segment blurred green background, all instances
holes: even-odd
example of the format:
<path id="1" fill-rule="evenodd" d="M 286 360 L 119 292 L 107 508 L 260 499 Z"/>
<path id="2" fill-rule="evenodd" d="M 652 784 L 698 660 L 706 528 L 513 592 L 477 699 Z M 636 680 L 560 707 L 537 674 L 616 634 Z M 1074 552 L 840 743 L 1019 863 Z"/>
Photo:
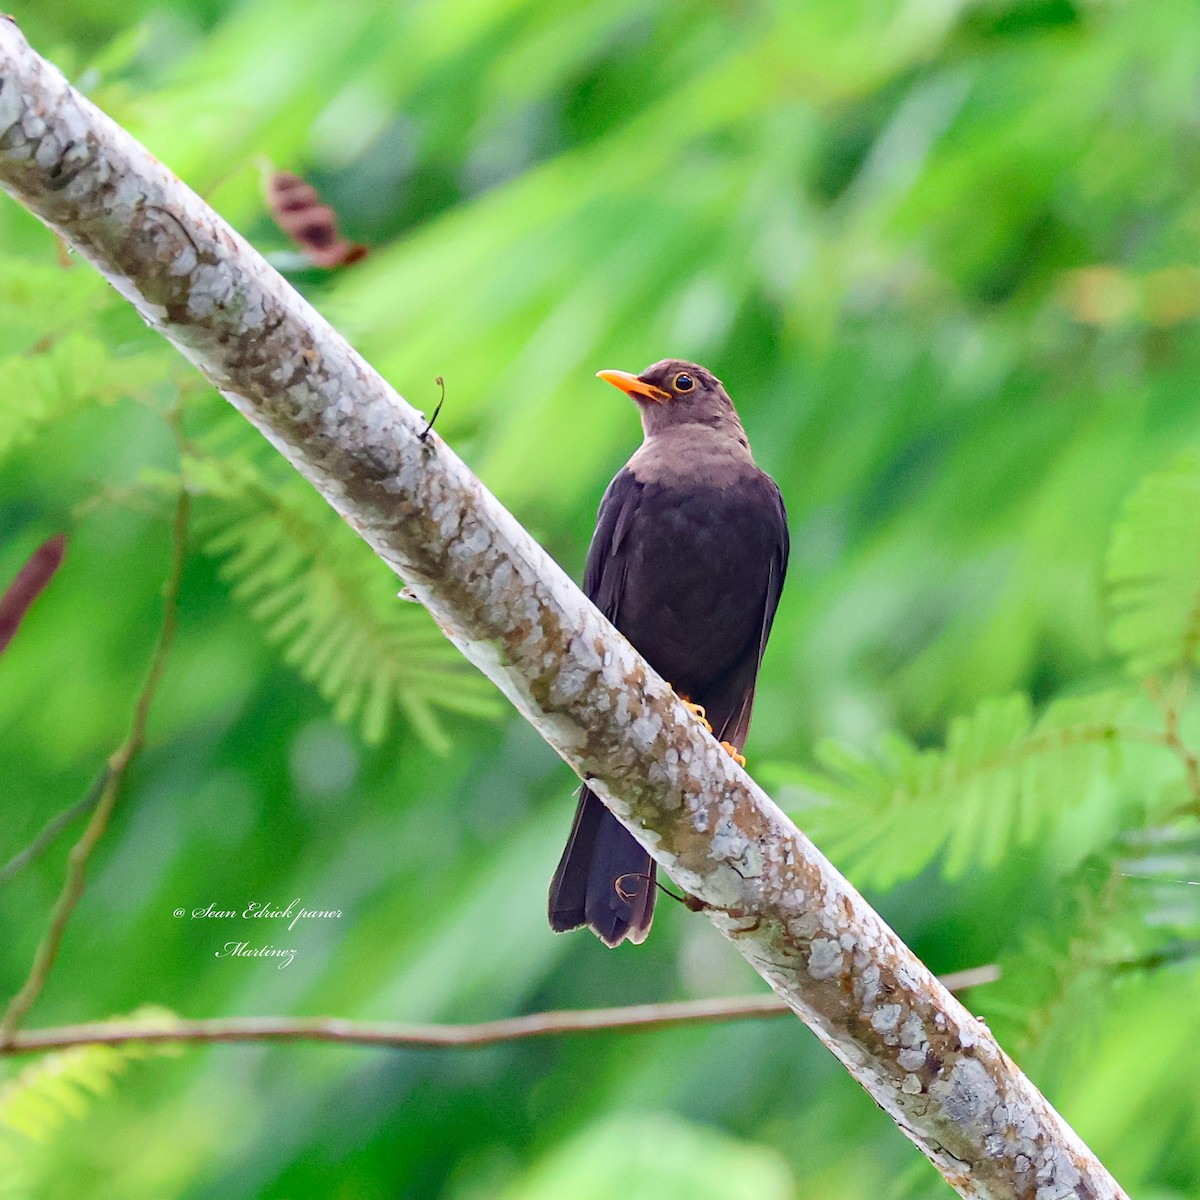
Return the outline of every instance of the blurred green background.
<path id="1" fill-rule="evenodd" d="M 440 434 L 577 578 L 602 488 L 640 440 L 636 412 L 592 373 L 681 355 L 720 374 L 790 509 L 793 561 L 759 690 L 749 763 L 934 970 L 1000 962 L 1005 978 L 965 997 L 1132 1194 L 1161 1200 L 1200 1193 L 1196 802 L 1181 755 L 1125 728 L 1164 729 L 1138 677 L 1157 674 L 1187 737 L 1196 715 L 1184 696 L 1196 645 L 1142 662 L 1137 631 L 1112 649 L 1105 557 L 1126 496 L 1200 442 L 1200 49 L 1194 4 L 1167 0 L 811 0 L 807 3 L 181 0 L 15 0 L 14 14 L 36 47 L 277 262 L 296 263 L 260 198 L 261 159 L 311 178 L 371 257 L 346 271 L 296 271 L 293 279 L 414 405 L 430 411 L 446 378 Z M 53 531 L 69 533 L 67 562 L 0 662 L 0 863 L 84 792 L 125 733 L 160 621 L 174 495 L 183 479 L 196 498 L 174 648 L 149 731 L 51 980 L 27 1026 L 101 1019 L 154 1003 L 188 1017 L 266 1013 L 440 1022 L 756 990 L 759 981 L 704 921 L 664 901 L 648 944 L 611 953 L 585 933 L 555 938 L 545 926 L 545 889 L 573 810 L 572 775 L 486 684 L 456 660 L 422 610 L 395 602 L 396 582 L 99 278 L 13 202 L 0 202 L 0 583 Z M 0 1194 L 124 1200 L 361 1197 L 876 1197 L 950 1194 L 913 1148 L 797 1021 L 541 1040 L 478 1051 L 385 1053 L 317 1046 L 223 1047 L 144 1059 L 91 1057 L 0 1063 Z M 0 994 L 21 986 L 78 828 L 0 890 Z M 1159 547 L 1182 613 L 1200 586 L 1200 489 L 1169 509 L 1176 537 Z M 172 913 L 292 901 L 343 914 L 286 930 Z M 293 963 L 213 957 L 232 937 L 295 948 Z M 1158 541 L 1126 528 L 1127 555 Z"/>

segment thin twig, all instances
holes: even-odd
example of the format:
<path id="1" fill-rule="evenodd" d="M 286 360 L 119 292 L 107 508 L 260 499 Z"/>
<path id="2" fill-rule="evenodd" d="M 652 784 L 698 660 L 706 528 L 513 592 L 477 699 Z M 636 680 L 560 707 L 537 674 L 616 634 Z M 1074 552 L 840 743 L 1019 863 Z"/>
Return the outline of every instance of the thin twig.
<path id="1" fill-rule="evenodd" d="M 65 552 L 66 540 L 64 535 L 57 534 L 40 545 L 22 567 L 13 581 L 0 597 L 0 653 L 8 645 L 29 608 L 49 583 L 62 561 Z"/>
<path id="2" fill-rule="evenodd" d="M 1123 741 L 1134 742 L 1164 748 L 1171 748 L 1169 740 L 1164 731 L 1141 726 L 1118 724 L 1113 727 L 1118 738 Z"/>
<path id="3" fill-rule="evenodd" d="M 419 440 L 423 443 L 427 440 L 429 433 L 431 432 L 444 403 L 445 399 L 445 388 L 444 377 L 440 375 L 436 377 L 435 383 L 441 388 L 441 394 L 432 414 L 429 418 L 423 431 L 417 435 Z"/>
<path id="4" fill-rule="evenodd" d="M 410 1024 L 385 1022 L 359 1022 L 330 1018 L 237 1018 L 185 1021 L 154 1027 L 116 1022 L 93 1023 L 43 1029 L 15 1035 L 0 1053 L 10 1055 L 61 1049 L 82 1044 L 164 1043 L 177 1042 L 207 1043 L 309 1041 L 398 1048 L 471 1048 L 544 1036 L 646 1028 L 781 1016 L 793 1011 L 773 994 L 756 996 L 672 1002 L 590 1010 L 554 1011 L 467 1025 Z M 942 983 L 953 992 L 999 979 L 999 968 L 987 965 L 941 976 Z"/>
<path id="5" fill-rule="evenodd" d="M 100 795 L 84 833 L 69 855 L 67 875 L 25 984 L 11 1000 L 0 1023 L 0 1050 L 9 1044 L 19 1024 L 41 993 L 59 952 L 67 924 L 84 891 L 88 861 L 107 826 L 129 766 L 144 745 L 150 710 L 165 668 L 176 627 L 177 605 L 184 562 L 191 500 L 185 488 L 180 487 L 172 529 L 172 560 L 163 595 L 163 617 L 151 663 L 136 703 L 130 731 L 124 743 L 110 756 Z"/>
<path id="6" fill-rule="evenodd" d="M 1190 664 L 1194 655 L 1190 654 L 1178 664 L 1174 673 L 1167 696 L 1167 702 L 1176 713 L 1181 713 L 1188 696 L 1192 681 L 1192 672 Z"/>
<path id="7" fill-rule="evenodd" d="M 111 775 L 111 768 L 106 764 L 104 770 L 96 779 L 83 797 L 48 821 L 41 831 L 28 846 L 15 854 L 0 870 L 0 885 L 5 884 L 49 848 L 65 828 L 78 818 L 90 812 L 98 802 Z"/>

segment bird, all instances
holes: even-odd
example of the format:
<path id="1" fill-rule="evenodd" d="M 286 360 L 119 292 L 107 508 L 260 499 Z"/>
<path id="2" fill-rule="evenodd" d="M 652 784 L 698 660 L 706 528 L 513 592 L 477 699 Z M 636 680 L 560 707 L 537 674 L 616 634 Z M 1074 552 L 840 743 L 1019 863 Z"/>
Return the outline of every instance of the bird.
<path id="1" fill-rule="evenodd" d="M 705 367 L 680 359 L 665 359 L 637 374 L 609 369 L 596 373 L 637 403 L 644 441 L 604 492 L 585 565 L 583 591 L 742 764 L 760 662 L 768 640 L 787 569 L 789 541 L 785 504 L 774 480 L 756 465 L 744 428 L 721 381 Z M 644 941 L 651 926 L 656 894 L 655 861 L 585 784 L 582 788 L 569 838 L 549 888 L 549 922 L 556 933 L 587 926 L 609 947 Z"/>

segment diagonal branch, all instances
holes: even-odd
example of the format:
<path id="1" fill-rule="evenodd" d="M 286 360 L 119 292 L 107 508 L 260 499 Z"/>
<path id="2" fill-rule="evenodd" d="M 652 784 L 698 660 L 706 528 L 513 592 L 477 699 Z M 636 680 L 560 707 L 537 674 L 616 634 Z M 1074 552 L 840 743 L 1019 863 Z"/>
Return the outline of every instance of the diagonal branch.
<path id="1" fill-rule="evenodd" d="M 426 424 L 258 254 L 122 129 L 73 91 L 58 72 L 32 52 L 14 23 L 0 21 L 0 184 L 97 266 L 153 327 L 174 343 L 311 482 L 400 576 L 460 650 L 495 682 L 554 749 L 584 778 L 684 888 L 703 901 L 707 915 L 964 1197 L 1123 1197 L 1124 1192 L 1000 1048 L 985 1027 L 962 1007 L 750 778 L 718 746 L 670 690 L 435 433 L 420 438 Z"/>

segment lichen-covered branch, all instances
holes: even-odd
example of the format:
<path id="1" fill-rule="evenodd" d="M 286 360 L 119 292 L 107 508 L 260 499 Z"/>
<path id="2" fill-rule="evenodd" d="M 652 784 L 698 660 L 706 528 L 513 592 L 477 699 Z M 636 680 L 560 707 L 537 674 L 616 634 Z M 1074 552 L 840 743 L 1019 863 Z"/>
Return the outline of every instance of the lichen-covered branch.
<path id="1" fill-rule="evenodd" d="M 132 138 L 71 89 L 56 70 L 33 53 L 14 24 L 0 20 L 0 184 L 74 246 L 295 465 L 409 586 L 463 653 L 490 677 L 565 760 L 595 789 L 772 987 L 807 1023 L 963 1196 L 1049 1200 L 1123 1196 L 1116 1183 L 977 1021 L 957 1002 L 774 804 L 701 727 L 668 688 L 435 433 L 421 441 L 424 422 L 246 243 Z"/>

